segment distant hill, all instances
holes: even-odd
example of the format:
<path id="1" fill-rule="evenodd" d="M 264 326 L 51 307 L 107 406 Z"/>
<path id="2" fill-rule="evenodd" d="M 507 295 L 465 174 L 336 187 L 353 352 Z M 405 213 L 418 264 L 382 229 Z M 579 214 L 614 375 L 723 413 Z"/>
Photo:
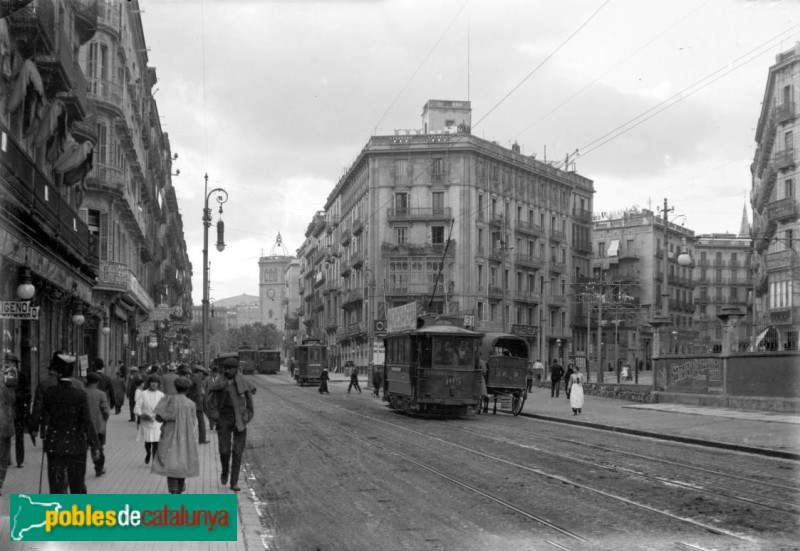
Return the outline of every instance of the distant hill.
<path id="1" fill-rule="evenodd" d="M 214 301 L 214 308 L 231 308 L 242 305 L 247 305 L 260 302 L 260 297 L 246 294 L 242 294 L 237 296 Z"/>

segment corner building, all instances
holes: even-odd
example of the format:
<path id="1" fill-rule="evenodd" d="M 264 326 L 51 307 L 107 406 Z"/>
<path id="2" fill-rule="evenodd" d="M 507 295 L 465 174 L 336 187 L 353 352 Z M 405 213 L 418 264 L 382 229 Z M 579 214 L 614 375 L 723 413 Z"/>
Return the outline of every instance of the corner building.
<path id="1" fill-rule="evenodd" d="M 792 48 L 778 55 L 775 64 L 770 68 L 756 134 L 757 149 L 751 166 L 752 184 L 750 198 L 753 209 L 753 270 L 754 286 L 753 315 L 756 325 L 755 347 L 771 350 L 797 350 L 800 324 L 800 261 L 798 250 L 800 227 L 798 220 L 798 159 L 794 137 L 799 129 L 797 104 L 800 87 L 800 42 Z"/>
<path id="2" fill-rule="evenodd" d="M 304 244 L 297 250 L 300 263 L 300 293 L 303 299 L 303 332 L 326 341 L 335 367 L 351 359 L 358 366 L 367 365 L 369 335 L 382 336 L 387 309 L 416 301 L 428 312 L 462 314 L 475 330 L 514 332 L 528 337 L 532 356 L 546 361 L 586 352 L 586 328 L 573 322 L 570 284 L 578 277 L 590 275 L 593 182 L 577 173 L 561 170 L 521 153 L 517 143 L 510 149 L 471 135 L 471 103 L 466 101 L 429 100 L 423 108 L 421 129 L 395 131 L 391 136 L 372 136 L 309 224 Z"/>

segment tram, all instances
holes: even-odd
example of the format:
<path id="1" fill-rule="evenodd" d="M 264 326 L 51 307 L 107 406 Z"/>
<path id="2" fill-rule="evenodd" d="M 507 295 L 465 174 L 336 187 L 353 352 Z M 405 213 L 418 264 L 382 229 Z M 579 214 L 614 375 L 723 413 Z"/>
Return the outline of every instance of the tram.
<path id="1" fill-rule="evenodd" d="M 522 337 L 516 335 L 504 333 L 487 333 L 483 337 L 480 347 L 480 356 L 487 364 L 487 392 L 489 396 L 482 405 L 483 412 L 488 411 L 489 398 L 494 398 L 493 414 L 497 412 L 497 400 L 504 397 L 511 397 L 511 409 L 514 416 L 519 415 L 527 398 L 527 384 L 529 353 L 527 341 Z"/>
<path id="2" fill-rule="evenodd" d="M 256 371 L 256 367 L 258 359 L 256 350 L 247 346 L 242 346 L 238 348 L 239 369 L 242 374 L 254 374 Z"/>
<path id="3" fill-rule="evenodd" d="M 483 335 L 463 328 L 463 318 L 443 315 L 425 315 L 417 318 L 416 328 L 387 334 L 385 341 L 385 359 L 383 375 L 383 398 L 391 409 L 399 410 L 409 414 L 432 414 L 457 416 L 466 414 L 469 408 L 477 408 L 480 401 L 480 376 L 477 351 Z"/>
<path id="4" fill-rule="evenodd" d="M 260 347 L 257 352 L 257 357 L 256 372 L 264 374 L 276 374 L 280 369 L 280 364 L 281 358 L 279 350 L 271 349 L 267 347 Z"/>
<path id="5" fill-rule="evenodd" d="M 305 338 L 301 344 L 295 348 L 295 366 L 294 377 L 298 384 L 302 386 L 306 384 L 318 384 L 323 367 L 327 367 L 327 347 L 321 340 L 314 338 Z"/>

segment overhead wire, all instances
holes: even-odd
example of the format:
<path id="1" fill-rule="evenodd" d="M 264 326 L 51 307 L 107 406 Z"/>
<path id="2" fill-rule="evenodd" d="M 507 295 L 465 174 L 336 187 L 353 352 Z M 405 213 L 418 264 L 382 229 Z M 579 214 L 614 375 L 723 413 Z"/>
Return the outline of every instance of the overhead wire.
<path id="1" fill-rule="evenodd" d="M 472 125 L 473 129 L 479 125 L 482 121 L 488 117 L 518 89 L 573 38 L 591 21 L 595 18 L 598 14 L 611 0 L 607 0 L 594 12 L 574 31 L 563 41 L 514 87 L 484 115 L 478 121 Z"/>
<path id="2" fill-rule="evenodd" d="M 650 119 L 700 91 L 721 78 L 737 70 L 756 59 L 766 51 L 785 39 L 786 35 L 798 28 L 800 24 L 796 24 L 777 34 L 739 57 L 707 75 L 654 106 L 644 111 L 635 117 L 579 148 L 581 158 L 625 134 Z"/>
<path id="3" fill-rule="evenodd" d="M 711 1 L 707 0 L 693 9 L 659 33 L 641 45 L 628 55 L 571 95 L 552 108 L 531 124 L 515 135 L 515 139 L 534 127 L 539 123 L 594 85 L 604 77 L 616 69 L 676 27 Z"/>

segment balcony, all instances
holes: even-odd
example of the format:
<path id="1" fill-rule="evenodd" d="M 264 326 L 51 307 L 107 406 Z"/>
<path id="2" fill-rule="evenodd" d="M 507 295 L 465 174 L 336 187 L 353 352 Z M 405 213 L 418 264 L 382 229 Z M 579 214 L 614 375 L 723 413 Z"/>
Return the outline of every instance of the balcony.
<path id="1" fill-rule="evenodd" d="M 342 293 L 342 297 L 341 304 L 342 308 L 349 306 L 356 303 L 362 302 L 364 299 L 364 295 L 362 289 L 348 289 Z"/>
<path id="2" fill-rule="evenodd" d="M 549 237 L 550 241 L 555 242 L 564 242 L 566 239 L 565 233 L 561 231 L 557 230 L 551 230 L 550 233 Z"/>
<path id="3" fill-rule="evenodd" d="M 81 45 L 86 44 L 94 35 L 97 29 L 98 15 L 98 0 L 73 0 L 72 4 L 74 12 L 74 22 L 78 37 Z"/>
<path id="4" fill-rule="evenodd" d="M 501 248 L 494 248 L 489 251 L 488 258 L 493 261 L 498 262 L 502 262 L 505 258 L 505 250 Z"/>
<path id="5" fill-rule="evenodd" d="M 120 117 L 124 116 L 123 105 L 124 107 L 124 90 L 120 84 L 94 77 L 88 80 L 88 98 L 96 102 L 102 107 L 108 110 L 113 114 Z"/>
<path id="6" fill-rule="evenodd" d="M 758 212 L 762 211 L 765 204 L 769 202 L 777 179 L 777 173 L 772 164 L 770 164 L 761 183 L 761 191 L 757 208 Z"/>
<path id="7" fill-rule="evenodd" d="M 562 274 L 566 272 L 566 264 L 560 262 L 552 261 L 549 265 L 549 267 L 550 271 L 555 272 L 562 273 Z"/>
<path id="8" fill-rule="evenodd" d="M 362 220 L 360 219 L 354 219 L 352 223 L 352 232 L 353 236 L 357 236 L 361 234 L 363 232 L 364 228 L 364 224 Z"/>
<path id="9" fill-rule="evenodd" d="M 504 226 L 504 219 L 502 215 L 494 214 L 490 214 L 488 222 L 490 227 L 498 229 L 502 229 Z"/>
<path id="10" fill-rule="evenodd" d="M 793 220 L 797 218 L 796 199 L 792 197 L 788 197 L 786 198 L 771 202 L 766 205 L 766 216 L 768 220 L 778 222 L 788 220 Z"/>
<path id="11" fill-rule="evenodd" d="M 353 269 L 360 269 L 364 265 L 365 261 L 365 257 L 363 253 L 354 253 L 350 258 L 350 263 Z"/>
<path id="12" fill-rule="evenodd" d="M 349 228 L 344 228 L 341 234 L 340 240 L 340 244 L 344 247 L 351 243 L 351 232 Z"/>
<path id="13" fill-rule="evenodd" d="M 794 101 L 789 101 L 782 104 L 775 106 L 774 111 L 775 115 L 775 119 L 778 123 L 782 123 L 789 120 L 794 118 L 796 116 L 795 103 Z"/>
<path id="14" fill-rule="evenodd" d="M 794 149 L 789 149 L 776 152 L 774 159 L 775 167 L 779 170 L 786 168 L 791 167 L 795 165 L 794 154 Z"/>
<path id="15" fill-rule="evenodd" d="M 349 276 L 351 272 L 352 268 L 349 262 L 342 261 L 340 265 L 340 276 L 345 278 Z"/>
<path id="16" fill-rule="evenodd" d="M 97 20 L 98 26 L 102 25 L 106 31 L 115 34 L 119 39 L 120 19 L 120 13 L 119 11 L 111 0 L 100 0 L 98 4 L 98 16 Z"/>
<path id="17" fill-rule="evenodd" d="M 503 298 L 504 293 L 502 287 L 498 286 L 489 286 L 488 291 L 488 296 L 491 298 Z"/>
<path id="18" fill-rule="evenodd" d="M 395 244 L 387 242 L 383 242 L 381 246 L 382 255 L 386 258 L 406 258 L 412 256 L 433 256 L 440 257 L 444 253 L 446 248 L 448 257 L 454 256 L 455 252 L 455 240 L 450 239 L 449 246 L 442 244 L 427 244 L 421 245 L 413 243 L 409 243 Z"/>
<path id="19" fill-rule="evenodd" d="M 573 207 L 572 216 L 575 220 L 589 224 L 592 223 L 592 211 L 584 209 L 574 208 Z"/>
<path id="20" fill-rule="evenodd" d="M 528 222 L 517 220 L 515 223 L 515 229 L 518 233 L 522 233 L 537 237 L 542 235 L 542 229 L 539 225 Z"/>
<path id="21" fill-rule="evenodd" d="M 435 222 L 448 222 L 452 219 L 450 207 L 442 207 L 438 208 L 428 207 L 423 207 L 419 208 L 391 208 L 387 209 L 387 218 L 388 222 L 412 222 L 416 221 Z"/>
<path id="22" fill-rule="evenodd" d="M 533 256 L 520 253 L 517 253 L 515 257 L 516 263 L 517 265 L 522 266 L 539 269 L 543 266 L 543 262 L 540 258 Z"/>
<path id="23" fill-rule="evenodd" d="M 434 285 L 431 283 L 410 283 L 408 284 L 387 284 L 384 290 L 386 296 L 401 297 L 430 297 L 434 290 Z M 438 286 L 440 292 L 442 289 L 441 282 Z"/>
<path id="24" fill-rule="evenodd" d="M 71 119 L 78 120 L 85 118 L 87 112 L 86 93 L 87 85 L 81 69 L 74 56 L 69 40 L 62 32 L 55 36 L 54 49 L 43 52 L 37 52 L 34 59 L 44 81 L 48 83 L 48 88 L 55 91 L 57 97 L 63 101 Z"/>
<path id="25" fill-rule="evenodd" d="M 592 243 L 587 240 L 576 240 L 572 246 L 575 252 L 582 254 L 590 255 L 592 252 Z"/>
<path id="26" fill-rule="evenodd" d="M 19 146 L 16 140 L 4 126 L 0 126 L 0 131 L 7 146 L 3 161 L 0 165 L 3 178 L 8 181 L 10 192 L 16 195 L 23 207 L 31 213 L 38 226 L 52 239 L 67 248 L 68 253 L 76 257 L 77 261 L 84 263 L 88 261 L 90 252 L 88 227 L 59 193 L 51 181 Z"/>
<path id="27" fill-rule="evenodd" d="M 34 52 L 41 54 L 51 51 L 55 46 L 55 12 L 53 0 L 36 0 L 20 8 L 10 12 L 7 19 L 12 36 L 24 37 Z"/>
<path id="28" fill-rule="evenodd" d="M 547 297 L 549 305 L 564 305 L 567 303 L 567 299 L 566 295 L 558 294 L 552 294 Z"/>
<path id="29" fill-rule="evenodd" d="M 536 292 L 530 291 L 519 291 L 513 294 L 512 299 L 516 302 L 536 303 L 540 303 L 542 299 L 541 294 Z"/>

